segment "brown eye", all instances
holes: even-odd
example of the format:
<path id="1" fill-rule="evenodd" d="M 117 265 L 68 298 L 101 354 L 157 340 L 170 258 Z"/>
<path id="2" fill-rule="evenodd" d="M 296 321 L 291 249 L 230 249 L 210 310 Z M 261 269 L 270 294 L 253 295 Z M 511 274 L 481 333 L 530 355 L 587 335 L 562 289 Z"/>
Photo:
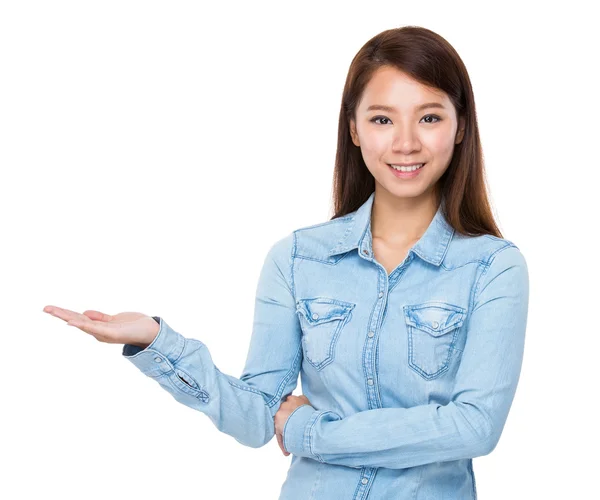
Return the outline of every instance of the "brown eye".
<path id="1" fill-rule="evenodd" d="M 384 116 L 376 116 L 369 121 L 378 124 L 385 125 L 392 122 L 389 120 L 390 119 Z M 428 114 L 430 115 L 425 115 L 422 119 L 430 118 L 431 119 L 436 121 L 426 121 L 425 123 L 433 124 L 438 122 L 442 120 L 441 119 L 438 115 Z M 387 120 L 387 122 L 383 123 L 377 121 L 380 120 Z"/>
<path id="2" fill-rule="evenodd" d="M 376 123 L 377 123 L 377 120 L 381 119 L 390 121 L 389 120 L 387 117 L 382 116 L 378 116 L 373 118 L 369 121 Z"/>
<path id="3" fill-rule="evenodd" d="M 438 120 L 434 122 L 432 121 L 428 121 L 425 123 L 436 123 L 442 120 L 441 119 L 439 116 L 430 114 L 431 115 L 425 115 L 423 118 L 423 119 L 428 118 L 432 118 L 436 120 Z"/>

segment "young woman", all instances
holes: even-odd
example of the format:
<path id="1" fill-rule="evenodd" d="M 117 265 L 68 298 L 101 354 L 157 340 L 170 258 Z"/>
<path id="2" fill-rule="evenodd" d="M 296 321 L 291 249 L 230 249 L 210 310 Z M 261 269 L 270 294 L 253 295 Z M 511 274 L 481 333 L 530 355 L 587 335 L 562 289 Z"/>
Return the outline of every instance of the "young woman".
<path id="1" fill-rule="evenodd" d="M 217 428 L 248 447 L 262 447 L 276 435 L 283 453 L 294 455 L 279 499 L 477 499 L 472 459 L 492 452 L 500 437 L 518 384 L 523 355 L 529 292 L 527 264 L 516 244 L 503 238 L 494 221 L 486 193 L 483 161 L 471 84 L 463 62 L 446 40 L 428 29 L 410 26 L 384 31 L 367 42 L 353 59 L 343 92 L 334 178 L 334 217 L 329 221 L 298 229 L 276 242 L 266 256 L 257 287 L 253 330 L 246 364 L 240 379 L 218 371 L 205 344 L 176 332 L 161 318 L 131 312 L 111 315 L 91 310 L 82 314 L 49 305 L 44 310 L 105 342 L 124 343 L 123 355 L 182 403 L 208 415 Z M 291 397 L 300 373 L 304 395 Z"/>

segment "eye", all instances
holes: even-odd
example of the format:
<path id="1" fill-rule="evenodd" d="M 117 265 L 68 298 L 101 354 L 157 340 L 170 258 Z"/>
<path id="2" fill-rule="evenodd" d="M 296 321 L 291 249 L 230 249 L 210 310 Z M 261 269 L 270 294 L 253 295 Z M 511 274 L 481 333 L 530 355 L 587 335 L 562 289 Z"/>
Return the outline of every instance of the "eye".
<path id="1" fill-rule="evenodd" d="M 430 117 L 428 118 L 432 118 L 438 120 L 434 122 L 430 121 L 426 122 L 427 123 L 436 123 L 442 120 L 441 119 L 439 116 L 431 114 L 427 115 L 426 115 L 422 118 L 424 119 Z"/>
<path id="2" fill-rule="evenodd" d="M 380 124 L 376 122 L 380 119 L 389 120 L 387 117 L 382 116 L 378 116 L 374 117 L 369 121 L 375 123 Z"/>
<path id="3" fill-rule="evenodd" d="M 442 120 L 439 116 L 433 114 L 429 114 L 424 116 L 423 119 L 427 118 L 431 118 L 437 120 L 435 121 L 427 121 L 424 123 L 436 123 Z M 373 117 L 370 121 L 371 122 L 379 124 L 383 124 L 385 125 L 387 123 L 379 123 L 376 121 L 382 119 L 384 120 L 388 120 L 390 119 L 384 116 L 375 116 L 377 117 Z"/>

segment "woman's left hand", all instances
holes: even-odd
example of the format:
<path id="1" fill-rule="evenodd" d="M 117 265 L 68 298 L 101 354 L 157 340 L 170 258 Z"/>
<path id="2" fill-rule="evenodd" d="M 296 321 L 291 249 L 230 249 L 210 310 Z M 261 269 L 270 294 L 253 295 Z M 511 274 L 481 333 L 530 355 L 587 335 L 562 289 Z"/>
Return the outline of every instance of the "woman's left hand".
<path id="1" fill-rule="evenodd" d="M 283 443 L 283 429 L 288 418 L 293 411 L 298 407 L 305 404 L 311 404 L 305 395 L 299 396 L 289 395 L 281 405 L 274 417 L 275 423 L 275 432 L 279 446 L 285 456 L 289 456 L 291 454 L 285 450 Z"/>

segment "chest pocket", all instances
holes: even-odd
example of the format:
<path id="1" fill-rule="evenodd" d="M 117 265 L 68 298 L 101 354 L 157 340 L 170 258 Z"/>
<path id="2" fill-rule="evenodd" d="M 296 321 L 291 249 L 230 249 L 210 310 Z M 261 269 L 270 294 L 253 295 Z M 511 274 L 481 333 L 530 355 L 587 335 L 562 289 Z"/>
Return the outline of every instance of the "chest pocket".
<path id="1" fill-rule="evenodd" d="M 299 314 L 302 331 L 302 341 L 305 358 L 316 370 L 321 370 L 334 360 L 336 343 L 344 327 L 351 317 L 351 312 L 356 304 L 335 299 L 323 297 L 301 299 L 297 301 L 297 314 Z"/>
<path id="2" fill-rule="evenodd" d="M 458 333 L 464 321 L 466 313 L 464 308 L 441 301 L 431 301 L 414 305 L 405 305 L 403 309 L 408 336 L 408 362 L 410 367 L 425 379 L 430 380 L 436 378 L 449 369 L 450 353 L 456 342 Z"/>

